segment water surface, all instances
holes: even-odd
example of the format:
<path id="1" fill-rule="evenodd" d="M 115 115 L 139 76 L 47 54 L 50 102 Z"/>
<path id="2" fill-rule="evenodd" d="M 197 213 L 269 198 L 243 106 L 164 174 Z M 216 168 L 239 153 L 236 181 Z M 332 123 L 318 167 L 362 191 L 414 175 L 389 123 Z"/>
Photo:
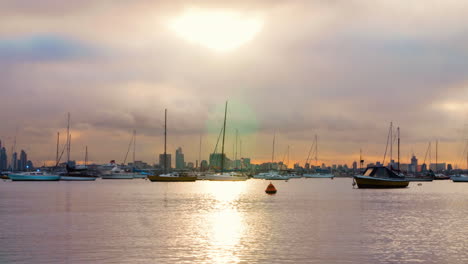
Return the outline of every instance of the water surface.
<path id="1" fill-rule="evenodd" d="M 152 183 L 146 180 L 98 180 L 94 182 L 0 182 L 0 263 L 468 263 L 468 184 L 437 181 L 422 184 L 412 183 L 407 189 L 365 190 L 352 188 L 350 179 L 296 179 L 274 182 L 279 192 L 273 196 L 263 193 L 269 181 L 251 179 L 245 182 L 215 182 L 201 181 L 189 183 Z"/>

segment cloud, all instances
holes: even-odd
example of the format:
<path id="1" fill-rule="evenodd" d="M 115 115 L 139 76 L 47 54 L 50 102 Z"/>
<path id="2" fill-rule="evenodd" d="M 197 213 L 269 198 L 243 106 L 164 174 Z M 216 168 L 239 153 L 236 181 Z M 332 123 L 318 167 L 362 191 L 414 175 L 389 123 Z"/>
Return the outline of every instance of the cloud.
<path id="1" fill-rule="evenodd" d="M 134 1 L 130 2 L 84 1 L 70 6 L 54 5 L 52 0 L 39 6 L 13 1 L 2 9 L 4 20 L 0 28 L 0 71 L 2 99 L 0 106 L 1 127 L 0 135 L 11 135 L 16 125 L 27 124 L 24 134 L 25 143 L 29 133 L 32 146 L 43 137 L 53 145 L 54 131 L 64 128 L 65 113 L 72 112 L 73 126 L 81 135 L 73 144 L 93 144 L 95 159 L 108 161 L 107 153 L 125 149 L 131 129 L 136 128 L 140 136 L 139 142 L 146 147 L 139 156 L 149 161 L 161 146 L 163 111 L 169 109 L 171 147 L 183 146 L 188 159 L 196 159 L 198 138 L 201 132 L 206 136 L 205 156 L 211 151 L 221 124 L 225 99 L 231 101 L 227 126 L 245 128 L 249 135 L 243 135 L 245 152 L 257 159 L 269 159 L 273 130 L 280 136 L 278 148 L 285 149 L 283 145 L 294 144 L 298 156 L 306 152 L 315 132 L 319 135 L 323 160 L 347 161 L 361 146 L 370 155 L 381 156 L 389 121 L 393 121 L 402 128 L 406 151 L 425 151 L 427 141 L 441 137 L 447 144 L 446 159 L 453 159 L 459 134 L 458 126 L 466 120 L 465 107 L 439 108 L 449 102 L 461 103 L 467 96 L 468 48 L 466 6 L 460 1 L 431 1 L 423 6 L 416 1 L 335 1 L 232 1 L 199 1 L 196 6 L 202 8 L 226 8 L 248 13 L 261 13 L 265 20 L 263 30 L 242 47 L 225 54 L 219 54 L 180 39 L 166 27 L 164 22 L 194 5 L 193 1 Z M 42 136 L 30 127 L 48 127 Z M 33 156 L 42 157 L 39 149 Z M 38 144 L 30 149 L 45 147 Z"/>

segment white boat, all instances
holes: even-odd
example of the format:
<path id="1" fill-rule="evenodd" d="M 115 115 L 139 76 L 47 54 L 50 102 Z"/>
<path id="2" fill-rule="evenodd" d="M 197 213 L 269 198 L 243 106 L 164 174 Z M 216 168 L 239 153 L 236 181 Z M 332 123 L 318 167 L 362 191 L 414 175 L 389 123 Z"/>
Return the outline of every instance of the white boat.
<path id="1" fill-rule="evenodd" d="M 127 172 L 123 170 L 117 166 L 116 166 L 113 168 L 107 173 L 103 175 L 102 174 L 102 179 L 133 179 L 134 177 L 134 173 L 128 172 Z"/>
<path id="2" fill-rule="evenodd" d="M 8 175 L 9 178 L 13 181 L 56 181 L 60 180 L 60 176 L 59 175 L 47 174 L 44 173 L 39 171 L 34 171 L 34 172 L 14 173 Z"/>
<path id="3" fill-rule="evenodd" d="M 268 172 L 263 175 L 262 174 L 263 179 L 270 180 L 288 180 L 291 178 L 287 175 L 282 175 L 278 173 L 280 172 L 275 171 L 271 171 L 269 172 Z"/>
<path id="4" fill-rule="evenodd" d="M 203 177 L 202 179 L 206 180 L 215 181 L 244 181 L 248 179 L 249 178 L 245 175 L 240 173 L 234 172 L 224 172 L 222 173 L 208 174 Z"/>
<path id="5" fill-rule="evenodd" d="M 286 176 L 288 176 L 290 178 L 302 178 L 302 176 L 295 173 L 287 173 Z"/>
<path id="6" fill-rule="evenodd" d="M 330 173 L 314 173 L 312 174 L 304 174 L 302 175 L 306 178 L 334 178 L 334 175 Z"/>
<path id="7" fill-rule="evenodd" d="M 468 176 L 466 175 L 452 175 L 450 179 L 454 182 L 468 182 Z"/>

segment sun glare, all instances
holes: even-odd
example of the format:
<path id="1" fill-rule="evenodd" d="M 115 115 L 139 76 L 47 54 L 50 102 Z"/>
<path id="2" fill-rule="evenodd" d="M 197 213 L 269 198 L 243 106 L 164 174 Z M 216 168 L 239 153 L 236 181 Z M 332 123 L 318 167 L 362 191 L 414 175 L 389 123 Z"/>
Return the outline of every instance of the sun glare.
<path id="1" fill-rule="evenodd" d="M 169 21 L 169 28 L 175 32 L 180 37 L 192 43 L 195 43 L 219 52 L 224 52 L 232 50 L 253 39 L 256 34 L 261 31 L 263 24 L 263 20 L 258 17 L 248 17 L 240 13 L 228 10 L 191 8 L 187 10 L 179 16 Z"/>

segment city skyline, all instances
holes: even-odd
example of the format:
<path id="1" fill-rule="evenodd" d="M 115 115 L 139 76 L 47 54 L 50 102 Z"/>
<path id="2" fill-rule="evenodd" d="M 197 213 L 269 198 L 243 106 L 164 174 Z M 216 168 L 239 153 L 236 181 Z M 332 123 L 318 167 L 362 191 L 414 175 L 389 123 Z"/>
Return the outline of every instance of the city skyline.
<path id="1" fill-rule="evenodd" d="M 195 162 L 199 155 L 199 140 L 202 135 L 202 155 L 206 160 L 213 151 L 222 124 L 224 101 L 229 100 L 226 151 L 231 156 L 235 128 L 239 131 L 243 153 L 257 163 L 270 161 L 273 133 L 277 134 L 276 160 L 281 161 L 289 144 L 291 148 L 291 163 L 304 163 L 316 133 L 319 138 L 319 163 L 349 165 L 357 159 L 361 148 L 366 161 L 373 162 L 382 160 L 388 127 L 391 120 L 402 129 L 401 159 L 408 162 L 413 153 L 423 158 L 429 141 L 439 140 L 439 161 L 466 167 L 464 149 L 468 132 L 467 128 L 468 49 L 466 31 L 468 7 L 461 1 L 434 1 L 427 5 L 408 7 L 407 1 L 300 1 L 288 2 L 252 1 L 227 2 L 201 1 L 195 8 L 190 1 L 139 1 L 112 3 L 107 1 L 81 1 L 72 5 L 53 1 L 34 3 L 19 1 L 5 1 L 0 4 L 3 22 L 0 26 L 0 71 L 2 99 L 0 106 L 0 136 L 9 152 L 16 136 L 18 149 L 24 149 L 36 165 L 55 160 L 56 131 L 65 132 L 67 112 L 72 116 L 72 159 L 84 160 L 85 145 L 89 148 L 90 161 L 123 160 L 133 129 L 137 130 L 137 159 L 156 164 L 163 147 L 163 110 L 168 109 L 168 149 L 184 148 L 185 161 Z M 224 29 L 216 34 L 205 34 L 216 31 L 205 24 L 191 23 L 191 19 L 203 22 L 202 18 L 221 17 Z M 193 37 L 189 32 L 198 32 L 202 38 Z"/>

